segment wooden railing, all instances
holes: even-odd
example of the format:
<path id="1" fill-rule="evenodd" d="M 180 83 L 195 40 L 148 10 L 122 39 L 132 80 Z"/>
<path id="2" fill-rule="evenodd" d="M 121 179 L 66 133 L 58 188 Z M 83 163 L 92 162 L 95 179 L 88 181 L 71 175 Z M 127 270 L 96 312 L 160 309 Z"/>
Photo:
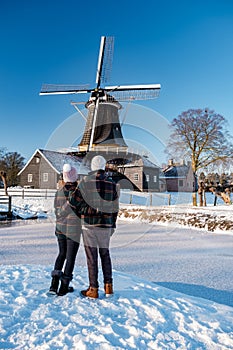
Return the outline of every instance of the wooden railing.
<path id="1" fill-rule="evenodd" d="M 132 204 L 146 206 L 160 205 L 162 204 L 166 205 L 170 205 L 171 199 L 171 195 L 169 194 L 153 192 L 139 192 L 133 191 L 121 190 L 120 201 L 123 204 Z M 57 190 L 53 189 L 32 189 L 18 188 L 16 189 L 8 189 L 8 195 L 11 197 L 18 197 L 23 199 L 30 198 L 42 198 L 46 199 L 54 197 Z M 8 196 L 4 196 L 4 190 L 0 188 L 0 197 L 3 198 L 3 197 L 8 198 Z"/>
<path id="2" fill-rule="evenodd" d="M 26 198 L 33 198 L 31 197 L 39 198 L 43 198 L 48 199 L 46 198 L 54 197 L 56 190 L 50 189 L 28 189 L 20 188 L 12 189 L 8 188 L 8 195 L 10 196 L 19 197 L 23 199 Z M 4 194 L 4 190 L 2 189 L 0 189 L 0 196 L 3 196 Z"/>
<path id="3" fill-rule="evenodd" d="M 0 214 L 3 215 L 7 215 L 9 218 L 12 214 L 12 200 L 11 196 L 7 195 L 3 196 L 0 195 Z M 1 205 L 3 205 L 4 209 L 1 208 Z M 7 209 L 4 208 L 8 207 L 7 208 Z"/>

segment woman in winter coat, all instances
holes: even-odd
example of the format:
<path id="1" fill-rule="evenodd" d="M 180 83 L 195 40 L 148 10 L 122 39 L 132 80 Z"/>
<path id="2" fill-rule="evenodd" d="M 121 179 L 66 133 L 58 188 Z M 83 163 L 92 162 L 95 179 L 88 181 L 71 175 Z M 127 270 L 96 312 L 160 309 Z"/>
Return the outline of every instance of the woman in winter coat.
<path id="1" fill-rule="evenodd" d="M 49 292 L 51 294 L 57 294 L 61 296 L 73 291 L 73 288 L 68 286 L 73 277 L 73 272 L 76 256 L 80 245 L 81 227 L 80 217 L 78 215 L 79 192 L 77 188 L 77 170 L 69 164 L 64 164 L 63 169 L 63 175 L 64 185 L 56 192 L 54 203 L 56 219 L 56 225 L 55 234 L 58 242 L 59 252 L 55 262 L 53 271 L 51 273 L 52 280 Z M 71 204 L 71 197 L 73 202 L 77 205 Z M 59 289 L 59 281 L 61 283 Z"/>

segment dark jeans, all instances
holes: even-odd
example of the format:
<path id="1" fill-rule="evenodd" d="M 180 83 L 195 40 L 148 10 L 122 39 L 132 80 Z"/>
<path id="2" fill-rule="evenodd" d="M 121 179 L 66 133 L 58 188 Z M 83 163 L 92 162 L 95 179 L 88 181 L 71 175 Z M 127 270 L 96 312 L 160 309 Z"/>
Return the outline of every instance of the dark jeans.
<path id="1" fill-rule="evenodd" d="M 99 287 L 98 280 L 98 251 L 100 256 L 102 268 L 104 283 L 112 283 L 112 266 L 110 254 L 109 250 L 109 246 L 111 234 L 111 229 L 106 228 L 84 227 L 83 230 L 83 238 L 87 262 L 89 279 L 89 283 L 91 287 L 97 288 Z"/>
<path id="2" fill-rule="evenodd" d="M 65 261 L 66 259 L 66 262 L 64 270 L 64 275 L 72 279 L 74 266 L 76 257 L 79 247 L 79 242 L 77 242 L 69 238 L 68 238 L 63 234 L 58 234 L 56 235 L 57 237 L 59 249 L 59 253 L 56 259 L 54 267 L 54 270 L 62 270 Z"/>

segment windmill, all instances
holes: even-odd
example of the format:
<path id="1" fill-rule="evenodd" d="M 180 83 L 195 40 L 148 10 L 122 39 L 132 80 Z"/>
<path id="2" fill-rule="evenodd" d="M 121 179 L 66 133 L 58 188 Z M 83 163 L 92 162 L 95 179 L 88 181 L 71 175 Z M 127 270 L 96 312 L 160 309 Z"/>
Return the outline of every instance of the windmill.
<path id="1" fill-rule="evenodd" d="M 123 138 L 120 124 L 118 111 L 122 108 L 120 102 L 127 101 L 152 99 L 158 97 L 161 86 L 158 84 L 136 85 L 125 85 L 105 86 L 109 78 L 112 64 L 114 41 L 114 37 L 101 37 L 96 77 L 96 86 L 90 89 L 87 85 L 83 86 L 69 85 L 58 85 L 46 84 L 42 85 L 40 95 L 56 94 L 90 94 L 89 100 L 85 105 L 88 111 L 84 133 L 81 141 L 79 144 L 79 150 L 85 153 L 99 149 L 105 150 L 111 148 L 112 151 L 121 149 L 127 151 L 127 146 Z M 77 105 L 74 101 L 73 106 Z"/>

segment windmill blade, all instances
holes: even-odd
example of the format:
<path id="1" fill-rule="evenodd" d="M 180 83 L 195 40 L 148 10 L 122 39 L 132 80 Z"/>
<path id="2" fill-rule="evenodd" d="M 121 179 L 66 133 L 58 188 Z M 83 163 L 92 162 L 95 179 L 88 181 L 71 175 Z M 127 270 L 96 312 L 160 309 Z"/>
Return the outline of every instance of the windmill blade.
<path id="1" fill-rule="evenodd" d="M 159 95 L 160 90 L 161 86 L 160 84 L 149 84 L 145 85 L 127 85 L 111 86 L 105 87 L 105 91 L 108 92 L 108 100 L 114 99 L 118 101 L 140 100 L 145 100 L 157 98 Z"/>
<path id="2" fill-rule="evenodd" d="M 53 94 L 74 94 L 85 93 L 89 93 L 95 91 L 92 89 L 88 89 L 88 85 L 61 85 L 47 84 L 43 84 L 41 90 L 40 95 Z"/>
<path id="3" fill-rule="evenodd" d="M 97 88 L 99 88 L 100 87 L 102 83 L 106 83 L 110 78 L 110 76 L 112 65 L 113 52 L 114 44 L 114 37 L 108 37 L 102 36 L 101 38 L 99 54 L 97 69 L 96 80 Z"/>

